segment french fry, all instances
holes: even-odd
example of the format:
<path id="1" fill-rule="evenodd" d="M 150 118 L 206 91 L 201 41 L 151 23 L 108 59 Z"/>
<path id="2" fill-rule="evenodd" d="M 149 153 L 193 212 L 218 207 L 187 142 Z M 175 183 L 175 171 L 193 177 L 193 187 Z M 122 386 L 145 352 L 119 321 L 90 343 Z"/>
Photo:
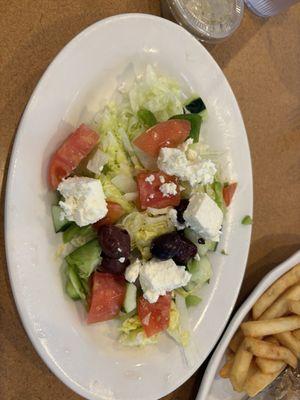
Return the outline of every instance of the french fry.
<path id="1" fill-rule="evenodd" d="M 222 378 L 229 378 L 231 369 L 233 364 L 234 358 L 234 353 L 231 352 L 227 354 L 227 359 L 225 363 L 219 372 L 219 376 Z"/>
<path id="2" fill-rule="evenodd" d="M 252 309 L 253 320 L 243 322 L 230 341 L 226 362 L 219 372 L 221 377 L 230 379 L 234 390 L 240 392 L 244 391 L 251 397 L 255 396 L 273 381 L 288 365 L 293 368 L 297 368 L 297 359 L 300 359 L 300 264 L 298 264 L 276 281 L 257 301 Z"/>
<path id="3" fill-rule="evenodd" d="M 257 357 L 270 359 L 273 360 L 279 360 L 283 361 L 294 368 L 296 368 L 297 364 L 297 359 L 295 355 L 288 349 L 282 346 L 280 346 L 258 339 L 248 337 L 243 340 L 244 349 Z"/>
<path id="4" fill-rule="evenodd" d="M 250 364 L 246 380 L 251 376 L 258 371 L 258 369 L 257 365 L 255 361 L 255 357 L 253 357 Z"/>
<path id="5" fill-rule="evenodd" d="M 290 312 L 297 315 L 300 315 L 300 301 L 294 300 L 289 300 L 288 303 L 288 307 Z"/>
<path id="6" fill-rule="evenodd" d="M 272 304 L 270 306 L 258 319 L 261 320 L 271 319 L 280 317 L 286 315 L 289 311 L 289 300 L 300 300 L 300 284 L 299 284 L 290 288 L 285 292 Z"/>
<path id="7" fill-rule="evenodd" d="M 265 311 L 282 293 L 295 284 L 300 281 L 300 264 L 298 264 L 281 277 L 272 285 L 271 285 L 257 301 L 253 307 L 253 319 L 255 320 L 259 318 Z"/>
<path id="8" fill-rule="evenodd" d="M 229 344 L 229 348 L 235 353 L 236 353 L 240 345 L 243 340 L 244 336 L 241 330 L 242 329 L 238 329 L 232 338 Z"/>
<path id="9" fill-rule="evenodd" d="M 300 340 L 300 329 L 299 329 L 292 331 L 293 336 L 298 340 Z"/>
<path id="10" fill-rule="evenodd" d="M 243 341 L 237 351 L 234 358 L 230 373 L 229 378 L 235 391 L 242 392 L 243 388 L 253 356 L 250 352 L 246 351 L 244 347 L 244 341 Z"/>
<path id="11" fill-rule="evenodd" d="M 300 358 L 300 341 L 295 338 L 291 332 L 281 332 L 283 333 L 276 334 L 275 337 L 277 338 L 281 345 L 282 345 L 290 350 L 294 353 L 297 358 Z"/>
<path id="12" fill-rule="evenodd" d="M 278 345 L 279 345 L 279 342 L 275 337 L 271 336 L 267 336 L 269 337 L 265 337 L 264 340 L 270 343 L 272 343 Z"/>
<path id="13" fill-rule="evenodd" d="M 241 324 L 241 328 L 245 336 L 258 337 L 272 335 L 283 332 L 295 330 L 300 328 L 300 316 L 287 316 L 289 317 L 284 317 L 267 320 L 252 321 L 248 321 Z"/>
<path id="14" fill-rule="evenodd" d="M 272 374 L 282 370 L 286 365 L 287 364 L 283 361 L 279 360 L 274 360 L 263 358 L 257 357 L 255 361 L 261 372 L 268 374 Z"/>
<path id="15" fill-rule="evenodd" d="M 266 374 L 260 371 L 258 371 L 248 378 L 245 383 L 244 389 L 247 394 L 251 397 L 253 397 L 260 392 L 266 387 L 282 372 L 283 368 L 282 369 L 275 373 L 271 374 Z"/>

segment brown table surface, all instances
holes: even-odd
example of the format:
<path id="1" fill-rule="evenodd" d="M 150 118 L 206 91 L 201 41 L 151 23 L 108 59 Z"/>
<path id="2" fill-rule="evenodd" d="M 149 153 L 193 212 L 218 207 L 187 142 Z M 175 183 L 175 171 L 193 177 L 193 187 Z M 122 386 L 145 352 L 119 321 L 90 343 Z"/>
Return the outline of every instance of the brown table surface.
<path id="1" fill-rule="evenodd" d="M 208 48 L 226 75 L 237 98 L 243 115 L 248 134 L 252 156 L 254 179 L 254 227 L 247 270 L 239 301 L 244 298 L 265 273 L 300 248 L 300 35 L 300 3 L 285 13 L 267 20 L 259 19 L 246 11 L 241 27 L 229 40 Z M 0 0 L 0 141 L 1 218 L 2 222 L 7 167 L 11 148 L 20 117 L 33 90 L 45 69 L 61 48 L 75 35 L 90 24 L 105 17 L 119 13 L 138 12 L 160 14 L 159 2 L 155 0 L 9 0 Z M 47 368 L 35 352 L 22 327 L 13 300 L 7 274 L 4 247 L 3 222 L 0 229 L 1 250 L 0 255 L 1 268 L 0 279 L 0 400 L 26 400 L 79 399 L 81 398 L 61 383 Z M 175 392 L 167 396 L 164 400 L 191 400 L 195 398 L 200 381 L 202 370 Z"/>

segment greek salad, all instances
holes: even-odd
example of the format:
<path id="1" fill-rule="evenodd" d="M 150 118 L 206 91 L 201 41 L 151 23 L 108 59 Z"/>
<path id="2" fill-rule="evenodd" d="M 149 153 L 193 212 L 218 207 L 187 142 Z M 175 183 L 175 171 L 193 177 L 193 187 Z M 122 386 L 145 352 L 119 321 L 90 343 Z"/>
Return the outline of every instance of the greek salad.
<path id="1" fill-rule="evenodd" d="M 187 98 L 176 81 L 159 73 L 149 64 L 142 75 L 138 75 L 129 88 L 120 87 L 115 97 L 98 113 L 90 124 L 81 124 L 57 149 L 50 159 L 48 173 L 48 184 L 57 195 L 57 203 L 51 206 L 55 232 L 62 234 L 64 261 L 65 291 L 73 301 L 81 301 L 86 310 L 86 322 L 90 324 L 115 319 L 120 321 L 120 343 L 130 346 L 139 346 L 158 342 L 159 334 L 166 332 L 184 347 L 189 343 L 188 309 L 200 304 L 199 289 L 210 281 L 212 270 L 209 253 L 216 251 L 222 232 L 223 220 L 236 188 L 236 182 L 222 182 L 217 152 L 212 152 L 201 136 L 201 125 L 210 116 L 201 97 Z"/>

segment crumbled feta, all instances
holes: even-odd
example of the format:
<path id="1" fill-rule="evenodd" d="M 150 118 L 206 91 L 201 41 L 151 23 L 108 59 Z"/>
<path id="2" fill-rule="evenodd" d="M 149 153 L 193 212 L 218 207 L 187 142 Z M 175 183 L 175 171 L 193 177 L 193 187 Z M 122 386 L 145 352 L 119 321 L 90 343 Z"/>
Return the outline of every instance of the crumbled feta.
<path id="1" fill-rule="evenodd" d="M 155 176 L 152 174 L 150 175 L 149 176 L 145 178 L 145 182 L 150 183 L 148 184 L 152 185 L 155 179 Z"/>
<path id="2" fill-rule="evenodd" d="M 161 175 L 160 174 L 159 179 L 162 184 L 165 183 L 165 177 Z"/>
<path id="3" fill-rule="evenodd" d="M 182 144 L 177 147 L 184 152 L 186 152 L 189 148 L 189 146 L 193 144 L 193 140 L 192 138 L 188 138 L 187 140 L 182 143 Z"/>
<path id="4" fill-rule="evenodd" d="M 157 161 L 159 169 L 168 174 L 177 176 L 184 181 L 188 181 L 193 186 L 199 183 L 206 184 L 212 183 L 217 170 L 216 165 L 210 160 L 204 160 L 198 153 L 193 150 L 189 150 L 186 144 L 185 145 L 177 148 L 169 148 L 165 147 L 161 148 Z"/>
<path id="5" fill-rule="evenodd" d="M 138 258 L 126 268 L 125 273 L 125 278 L 128 282 L 133 283 L 135 282 L 138 277 L 138 276 L 140 272 L 141 262 Z"/>
<path id="6" fill-rule="evenodd" d="M 222 225 L 223 219 L 223 214 L 221 210 L 213 200 L 206 194 L 196 194 L 191 197 L 189 204 L 183 215 L 187 225 L 203 238 L 215 241 L 219 241 L 220 233 L 220 229 Z"/>
<path id="7" fill-rule="evenodd" d="M 173 182 L 168 182 L 170 183 L 165 183 L 160 186 L 159 189 L 160 191 L 163 195 L 163 197 L 168 197 L 173 196 L 177 194 L 177 185 Z"/>
<path id="8" fill-rule="evenodd" d="M 170 208 L 168 212 L 168 217 L 170 218 L 171 222 L 177 230 L 181 230 L 186 228 L 185 224 L 182 224 L 178 222 L 177 215 L 177 210 L 173 208 Z"/>
<path id="9" fill-rule="evenodd" d="M 97 221 L 105 216 L 108 211 L 102 186 L 100 180 L 86 177 L 71 177 L 62 181 L 58 186 L 58 190 L 65 199 L 58 203 L 63 210 L 66 218 L 70 221 L 74 221 L 80 227 L 97 222 Z"/>
<path id="10" fill-rule="evenodd" d="M 157 301 L 160 295 L 164 295 L 168 292 L 180 287 L 184 286 L 190 281 L 191 275 L 190 273 L 186 271 L 184 266 L 179 266 L 171 259 L 164 261 L 153 259 L 141 265 L 139 278 L 143 292 L 143 295 L 151 304 Z"/>
<path id="11" fill-rule="evenodd" d="M 117 260 L 121 263 L 124 263 L 126 259 L 124 258 L 126 257 L 121 257 Z"/>
<path id="12" fill-rule="evenodd" d="M 197 253 L 194 258 L 196 261 L 200 261 L 200 257 L 198 253 Z"/>

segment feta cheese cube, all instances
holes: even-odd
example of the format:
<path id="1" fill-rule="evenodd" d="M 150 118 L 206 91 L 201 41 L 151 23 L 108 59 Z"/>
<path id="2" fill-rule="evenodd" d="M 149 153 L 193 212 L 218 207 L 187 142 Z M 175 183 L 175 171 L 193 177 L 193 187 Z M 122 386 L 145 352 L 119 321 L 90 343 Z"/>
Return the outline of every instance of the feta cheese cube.
<path id="1" fill-rule="evenodd" d="M 183 215 L 187 225 L 203 238 L 215 241 L 219 241 L 220 233 L 220 229 L 222 225 L 223 219 L 223 214 L 221 210 L 213 200 L 206 194 L 197 194 L 193 195 L 191 199 L 188 206 Z"/>
<path id="2" fill-rule="evenodd" d="M 135 282 L 138 277 L 140 272 L 141 262 L 138 258 L 126 268 L 125 273 L 125 278 L 128 282 L 133 283 Z"/>
<path id="3" fill-rule="evenodd" d="M 160 295 L 164 295 L 168 292 L 180 287 L 185 286 L 189 281 L 191 277 L 190 273 L 186 271 L 184 266 L 179 266 L 171 259 L 163 261 L 155 259 L 153 259 L 148 262 L 143 264 L 140 269 L 140 276 L 139 276 L 144 298 L 153 303 L 157 301 Z"/>
<path id="4" fill-rule="evenodd" d="M 169 208 L 168 214 L 167 214 L 171 222 L 177 230 L 182 230 L 186 228 L 185 224 L 182 224 L 178 222 L 177 215 L 177 210 L 173 208 L 171 208 L 170 210 Z"/>
<path id="5" fill-rule="evenodd" d="M 102 186 L 100 180 L 86 177 L 71 177 L 62 181 L 58 186 L 58 190 L 65 199 L 59 202 L 60 207 L 62 208 L 66 218 L 70 221 L 74 221 L 80 227 L 97 222 L 97 221 L 105 216 L 108 211 Z"/>

